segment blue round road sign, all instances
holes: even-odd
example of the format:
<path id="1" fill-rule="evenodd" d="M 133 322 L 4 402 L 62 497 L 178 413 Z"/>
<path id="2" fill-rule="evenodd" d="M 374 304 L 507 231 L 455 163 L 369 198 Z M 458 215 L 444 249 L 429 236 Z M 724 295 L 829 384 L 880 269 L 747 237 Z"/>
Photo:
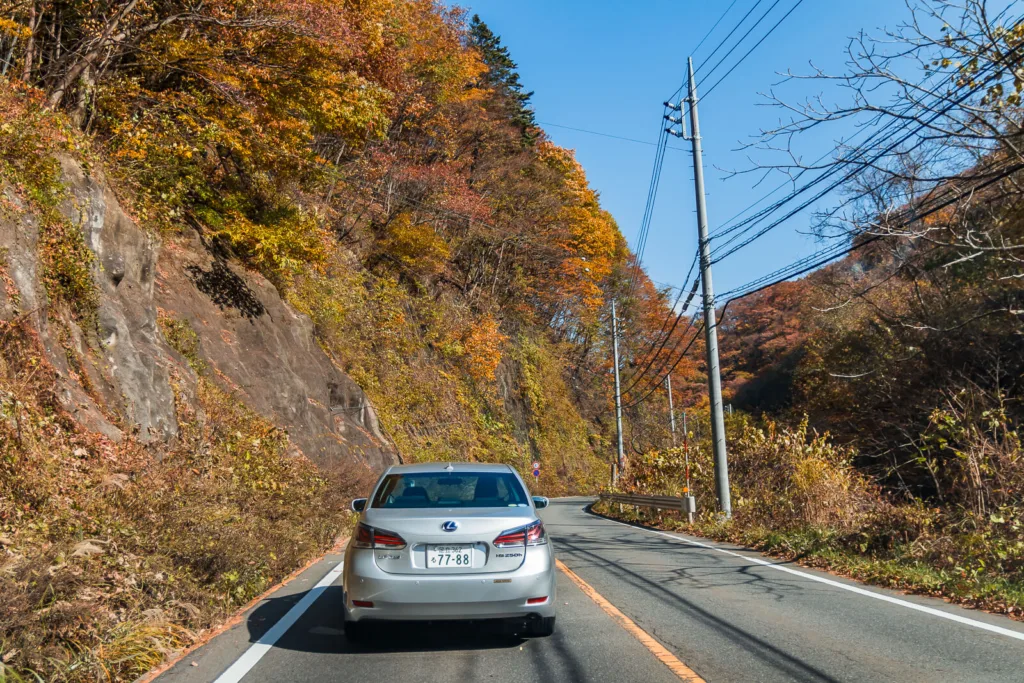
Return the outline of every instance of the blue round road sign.
<path id="1" fill-rule="evenodd" d="M 534 469 L 533 472 L 533 476 L 535 477 L 539 477 L 540 471 L 539 469 Z"/>

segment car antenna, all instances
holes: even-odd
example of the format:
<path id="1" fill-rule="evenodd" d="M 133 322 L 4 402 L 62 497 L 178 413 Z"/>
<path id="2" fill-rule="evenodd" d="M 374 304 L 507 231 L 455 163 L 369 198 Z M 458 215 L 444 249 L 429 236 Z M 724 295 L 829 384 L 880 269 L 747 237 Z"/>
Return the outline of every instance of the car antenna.
<path id="1" fill-rule="evenodd" d="M 454 468 L 452 464 L 450 463 L 446 466 L 445 470 L 450 473 L 454 471 Z"/>

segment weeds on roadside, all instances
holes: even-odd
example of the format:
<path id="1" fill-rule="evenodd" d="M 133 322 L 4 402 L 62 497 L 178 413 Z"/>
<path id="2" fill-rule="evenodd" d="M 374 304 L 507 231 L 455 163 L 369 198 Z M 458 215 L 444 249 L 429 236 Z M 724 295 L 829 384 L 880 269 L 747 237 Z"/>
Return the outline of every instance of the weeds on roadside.
<path id="1" fill-rule="evenodd" d="M 359 469 L 326 471 L 294 453 L 285 435 L 206 378 L 176 380 L 194 399 L 178 401 L 180 440 L 162 452 L 128 437 L 119 444 L 79 429 L 63 411 L 53 392 L 57 381 L 28 326 L 0 322 L 0 660 L 4 667 L 0 681 L 130 681 L 194 640 L 198 634 L 326 548 L 348 522 L 347 497 L 368 487 L 369 473 Z"/>
<path id="2" fill-rule="evenodd" d="M 696 490 L 704 493 L 701 508 L 706 511 L 691 525 L 671 514 L 636 508 L 598 505 L 597 510 L 608 515 L 732 542 L 881 585 L 950 599 L 963 604 L 1020 617 L 1024 606 L 1024 523 L 1021 503 L 1004 495 L 999 508 L 985 515 L 966 505 L 941 508 L 887 495 L 851 466 L 855 452 L 832 445 L 827 436 L 809 432 L 806 421 L 791 429 L 766 419 L 758 425 L 742 418 L 733 425 L 737 431 L 730 440 L 730 471 L 732 485 L 734 519 L 724 523 L 715 511 L 713 471 L 710 453 L 696 447 L 690 450 L 691 473 Z M 679 449 L 646 455 L 632 464 L 621 484 L 626 491 L 680 495 L 685 452 Z M 943 447 L 999 454 L 1005 461 L 1016 462 L 1021 455 L 1005 452 L 1015 444 L 1015 437 L 1002 439 L 999 452 L 978 442 L 954 446 L 952 440 L 943 441 Z M 944 420 L 945 433 L 979 434 L 975 428 L 954 429 Z M 1018 475 L 1005 466 L 1001 474 L 1004 479 Z M 1003 430 L 1002 424 L 989 422 L 995 428 Z"/>

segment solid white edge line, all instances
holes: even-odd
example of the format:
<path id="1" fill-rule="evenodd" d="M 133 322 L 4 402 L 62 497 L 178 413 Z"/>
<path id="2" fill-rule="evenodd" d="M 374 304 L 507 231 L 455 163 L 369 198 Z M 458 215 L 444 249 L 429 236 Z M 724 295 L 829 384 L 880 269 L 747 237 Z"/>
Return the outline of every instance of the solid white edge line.
<path id="1" fill-rule="evenodd" d="M 758 558 L 731 551 L 726 549 L 657 530 L 632 525 L 605 517 L 608 521 L 637 530 L 645 531 L 691 545 L 713 550 L 764 566 L 858 594 L 925 613 L 945 619 L 1002 635 L 1019 640 L 1024 641 L 1024 633 L 979 621 L 956 614 L 917 604 L 898 598 L 797 570 Z"/>
<path id="2" fill-rule="evenodd" d="M 295 605 L 272 627 L 242 654 L 233 664 L 216 679 L 214 683 L 237 683 L 247 674 L 323 593 L 330 586 L 335 582 L 343 570 L 344 561 L 332 569 Z"/>

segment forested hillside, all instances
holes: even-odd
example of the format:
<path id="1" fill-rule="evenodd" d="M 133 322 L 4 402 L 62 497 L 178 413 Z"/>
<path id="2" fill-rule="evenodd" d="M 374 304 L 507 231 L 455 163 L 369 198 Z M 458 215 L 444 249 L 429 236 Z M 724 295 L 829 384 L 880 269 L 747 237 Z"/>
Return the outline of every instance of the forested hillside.
<path id="1" fill-rule="evenodd" d="M 346 505 L 389 462 L 450 459 L 507 462 L 526 474 L 533 459 L 541 462 L 540 493 L 593 491 L 607 480 L 613 432 L 606 303 L 623 285 L 632 256 L 571 151 L 555 146 L 536 124 L 512 57 L 483 22 L 429 0 L 107 3 L 34 1 L 0 7 L 0 178 L 3 184 L 0 321 L 0 679 L 131 680 L 328 546 L 349 520 Z M 635 329 L 665 313 L 669 304 L 640 272 L 641 294 L 622 306 Z"/>

